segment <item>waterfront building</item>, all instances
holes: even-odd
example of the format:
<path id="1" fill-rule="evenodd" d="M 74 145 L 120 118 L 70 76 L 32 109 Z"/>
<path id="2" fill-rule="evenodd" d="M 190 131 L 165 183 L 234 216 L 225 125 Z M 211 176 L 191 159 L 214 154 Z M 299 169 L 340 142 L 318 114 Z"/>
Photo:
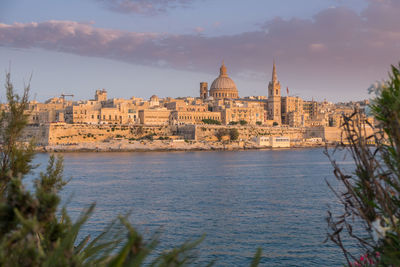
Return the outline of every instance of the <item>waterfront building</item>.
<path id="1" fill-rule="evenodd" d="M 36 101 L 30 101 L 26 110 L 24 111 L 27 116 L 28 124 L 41 124 L 53 122 L 64 122 L 65 104 L 62 98 L 52 98 L 51 101 L 47 101 L 46 103 L 40 103 Z"/>
<path id="2" fill-rule="evenodd" d="M 290 139 L 289 137 L 281 136 L 270 136 L 270 146 L 273 148 L 289 148 L 290 146 Z"/>
<path id="3" fill-rule="evenodd" d="M 260 135 L 262 136 L 257 136 L 256 141 L 257 145 L 260 146 L 264 146 L 274 148 L 289 148 L 290 146 L 290 138 L 285 136 L 264 136 Z"/>
<path id="4" fill-rule="evenodd" d="M 158 108 L 154 109 L 149 109 L 139 110 L 139 116 L 140 124 L 147 125 L 165 125 L 169 124 L 169 121 L 171 112 L 172 111 L 165 108 Z"/>
<path id="5" fill-rule="evenodd" d="M 217 121 L 221 122 L 221 114 L 220 112 L 200 111 L 172 111 L 171 113 L 170 120 L 171 124 L 176 124 L 180 125 L 185 124 L 204 124 L 203 120 L 208 119 L 216 120 Z"/>

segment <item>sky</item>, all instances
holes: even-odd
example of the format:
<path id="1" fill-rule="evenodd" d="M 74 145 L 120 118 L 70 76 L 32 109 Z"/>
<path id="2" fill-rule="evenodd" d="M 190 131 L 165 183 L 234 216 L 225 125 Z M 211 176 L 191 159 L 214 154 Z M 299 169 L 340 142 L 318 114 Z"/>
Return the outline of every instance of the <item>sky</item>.
<path id="1" fill-rule="evenodd" d="M 40 101 L 65 93 L 74 94 L 74 100 L 93 98 L 96 89 L 105 88 L 108 92 L 109 97 L 142 97 L 146 99 L 155 94 L 160 97 L 199 96 L 199 82 L 211 83 L 218 76 L 220 64 L 224 61 L 229 75 L 236 83 L 240 96 L 267 95 L 267 86 L 271 79 L 272 65 L 275 60 L 283 94 L 299 96 L 306 100 L 326 100 L 334 102 L 368 99 L 368 87 L 376 81 L 387 78 L 391 64 L 398 64 L 400 57 L 400 0 L 153 0 L 0 0 L 0 82 L 4 85 L 5 73 L 10 69 L 15 86 L 20 89 L 30 81 L 31 89 L 31 98 Z M 4 89 L 0 96 L 0 101 L 4 101 Z"/>

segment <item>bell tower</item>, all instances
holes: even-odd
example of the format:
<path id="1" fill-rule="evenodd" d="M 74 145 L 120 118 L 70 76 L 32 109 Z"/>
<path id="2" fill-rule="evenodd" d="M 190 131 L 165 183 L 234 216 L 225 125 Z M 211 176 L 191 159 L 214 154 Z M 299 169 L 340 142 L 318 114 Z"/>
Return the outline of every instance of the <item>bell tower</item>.
<path id="1" fill-rule="evenodd" d="M 201 82 L 200 85 L 200 98 L 203 99 L 203 100 L 208 98 L 208 83 L 206 82 Z"/>
<path id="2" fill-rule="evenodd" d="M 273 120 L 279 124 L 281 124 L 281 86 L 279 80 L 278 82 L 275 60 L 273 63 L 272 79 L 269 83 L 268 88 L 268 118 L 269 120 Z"/>

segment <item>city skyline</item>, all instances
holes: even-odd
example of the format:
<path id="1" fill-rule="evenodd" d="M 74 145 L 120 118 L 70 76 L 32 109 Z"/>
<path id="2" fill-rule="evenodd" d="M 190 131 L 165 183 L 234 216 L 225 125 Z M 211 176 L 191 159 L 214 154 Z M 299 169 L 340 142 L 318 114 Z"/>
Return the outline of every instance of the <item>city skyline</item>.
<path id="1" fill-rule="evenodd" d="M 388 0 L 330 1 L 311 1 L 302 6 L 294 1 L 252 1 L 247 5 L 238 1 L 224 1 L 212 2 L 208 0 L 196 1 L 71 1 L 67 4 L 41 0 L 34 4 L 27 1 L 2 1 L 0 12 L 0 65 L 5 71 L 11 64 L 11 71 L 17 87 L 33 72 L 32 93 L 41 101 L 65 93 L 75 94 L 77 99 L 89 99 L 94 89 L 105 88 L 115 97 L 135 96 L 145 98 L 155 94 L 161 97 L 198 96 L 198 83 L 204 81 L 211 83 L 220 64 L 224 60 L 242 96 L 267 95 L 272 63 L 275 57 L 282 87 L 305 99 L 327 100 L 332 102 L 368 99 L 367 89 L 372 83 L 386 76 L 389 64 L 394 64 L 392 55 L 400 52 L 400 31 L 396 27 L 400 21 L 397 15 L 400 10 L 400 3 Z M 2 84 L 5 77 L 0 77 Z"/>

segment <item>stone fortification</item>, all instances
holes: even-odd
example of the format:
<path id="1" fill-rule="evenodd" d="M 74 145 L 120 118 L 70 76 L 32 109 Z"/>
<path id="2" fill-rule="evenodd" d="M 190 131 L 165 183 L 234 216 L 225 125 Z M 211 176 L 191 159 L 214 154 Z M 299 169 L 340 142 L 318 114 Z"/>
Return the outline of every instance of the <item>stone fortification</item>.
<path id="1" fill-rule="evenodd" d="M 77 124 L 51 124 L 47 126 L 48 128 L 48 138 L 47 145 L 67 145 L 83 143 L 96 143 L 107 142 L 111 140 L 134 140 L 144 138 L 152 139 L 154 136 L 161 137 L 169 137 L 173 135 L 169 126 L 148 126 L 134 125 L 130 126 L 105 124 L 103 125 Z"/>
<path id="2" fill-rule="evenodd" d="M 277 136 L 286 136 L 293 140 L 301 140 L 304 138 L 305 128 L 264 127 L 260 126 L 237 126 L 201 125 L 184 125 L 180 126 L 174 125 L 147 126 L 139 125 L 114 125 L 106 124 L 102 125 L 80 124 L 50 123 L 52 124 L 34 125 L 29 125 L 25 131 L 24 137 L 25 141 L 34 138 L 37 144 L 42 145 L 67 145 L 83 143 L 95 143 L 108 142 L 112 140 L 132 140 L 130 141 L 145 139 L 181 139 L 201 141 L 218 141 L 217 134 L 221 129 L 237 129 L 239 134 L 238 140 L 251 141 L 258 135 Z"/>
<path id="3" fill-rule="evenodd" d="M 272 127 L 250 126 L 202 126 L 198 125 L 196 128 L 196 140 L 201 141 L 217 141 L 217 136 L 216 138 L 217 132 L 221 129 L 237 129 L 239 133 L 238 140 L 251 141 L 256 137 L 260 135 L 275 136 L 284 136 L 288 137 L 292 140 L 303 140 L 304 129 L 300 128 L 294 128 Z"/>
<path id="4" fill-rule="evenodd" d="M 237 125 L 226 126 L 220 125 L 161 125 L 157 126 L 131 125 L 118 125 L 106 124 L 100 125 L 84 124 L 49 123 L 51 124 L 31 125 L 26 128 L 23 138 L 27 141 L 33 138 L 38 145 L 45 146 L 70 146 L 84 144 L 103 144 L 113 142 L 125 142 L 161 140 L 183 140 L 207 143 L 213 143 L 230 139 L 229 132 L 232 129 L 237 129 L 238 135 L 237 141 L 250 142 L 255 142 L 256 136 L 281 136 L 290 138 L 292 145 L 300 145 L 308 139 L 318 138 L 323 142 L 336 142 L 341 141 L 341 129 L 336 127 L 313 127 L 307 128 L 277 127 L 258 126 L 248 125 L 243 126 Z M 221 132 L 224 133 L 221 141 Z"/>

